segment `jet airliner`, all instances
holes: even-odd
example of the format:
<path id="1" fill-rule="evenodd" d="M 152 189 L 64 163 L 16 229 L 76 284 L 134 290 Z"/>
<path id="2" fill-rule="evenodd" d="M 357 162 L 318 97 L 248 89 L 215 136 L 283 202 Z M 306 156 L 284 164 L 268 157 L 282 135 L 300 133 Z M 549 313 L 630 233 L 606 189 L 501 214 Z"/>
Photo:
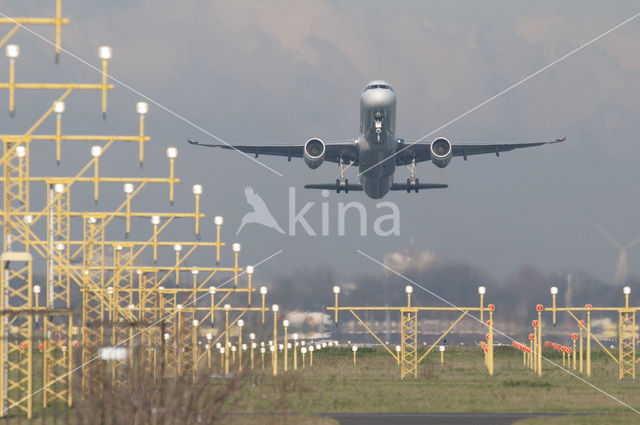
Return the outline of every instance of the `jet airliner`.
<path id="1" fill-rule="evenodd" d="M 292 158 L 303 158 L 309 168 L 316 169 L 325 161 L 337 163 L 339 168 L 339 177 L 334 184 L 307 184 L 304 188 L 315 189 L 329 189 L 338 192 L 363 191 L 371 198 L 380 199 L 390 191 L 398 190 L 417 193 L 421 189 L 435 189 L 449 187 L 445 184 L 421 184 L 416 176 L 416 163 L 430 161 L 439 168 L 445 168 L 453 157 L 462 156 L 465 160 L 472 155 L 492 153 L 498 156 L 502 152 L 523 148 L 562 142 L 565 138 L 542 142 L 478 143 L 452 143 L 447 138 L 439 137 L 429 143 L 407 141 L 396 137 L 396 110 L 397 98 L 394 90 L 386 81 L 376 80 L 366 85 L 360 96 L 360 135 L 354 140 L 324 143 L 320 138 L 310 138 L 304 145 L 242 145 L 208 144 L 188 140 L 195 145 L 237 150 L 256 155 L 286 156 L 290 162 Z M 393 179 L 396 167 L 406 165 L 409 169 L 410 175 L 406 183 L 394 183 Z M 351 166 L 358 166 L 360 184 L 350 184 L 344 172 Z"/>

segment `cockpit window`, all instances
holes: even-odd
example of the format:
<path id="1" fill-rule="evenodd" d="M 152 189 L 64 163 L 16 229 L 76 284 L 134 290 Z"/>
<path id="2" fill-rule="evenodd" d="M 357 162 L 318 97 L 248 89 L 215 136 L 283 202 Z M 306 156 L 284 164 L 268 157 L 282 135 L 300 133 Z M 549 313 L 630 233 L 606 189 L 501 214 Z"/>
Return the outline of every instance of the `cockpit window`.
<path id="1" fill-rule="evenodd" d="M 367 91 L 371 89 L 388 89 L 392 91 L 394 90 L 391 87 L 391 86 L 384 84 L 374 84 L 366 87 L 364 91 Z"/>

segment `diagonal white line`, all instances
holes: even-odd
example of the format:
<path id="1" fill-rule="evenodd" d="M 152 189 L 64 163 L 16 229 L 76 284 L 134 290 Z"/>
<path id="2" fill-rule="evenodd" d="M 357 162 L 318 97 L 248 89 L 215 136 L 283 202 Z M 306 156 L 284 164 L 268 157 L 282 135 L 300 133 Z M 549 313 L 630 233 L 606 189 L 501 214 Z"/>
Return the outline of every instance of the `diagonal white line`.
<path id="1" fill-rule="evenodd" d="M 251 160 L 279 176 L 283 176 L 281 173 L 268 166 L 257 159 L 241 151 L 230 144 L 226 141 L 215 135 L 191 121 L 185 117 L 166 106 L 158 102 L 110 74 L 104 72 L 100 69 L 66 49 L 60 46 L 61 51 L 101 74 L 105 75 L 110 79 L 165 111 L 170 114 L 214 139 L 239 152 L 247 158 Z M 0 12 L 1 16 L 34 35 L 38 38 L 55 47 L 56 44 L 42 35 L 19 23 L 12 18 Z"/>
<path id="2" fill-rule="evenodd" d="M 12 408 L 25 401 L 59 381 L 63 379 L 89 364 L 100 358 L 99 355 L 88 360 L 84 363 L 59 377 L 39 389 L 28 395 L 4 409 L 1 416 L 3 416 Z M 139 335 L 145 331 L 170 317 L 176 314 L 177 310 L 159 319 L 153 323 L 112 347 L 114 349 Z M 280 254 L 284 250 L 279 250 L 254 265 L 254 269 L 259 266 Z M 184 305 L 184 307 L 188 306 L 196 302 L 202 298 L 209 295 L 209 293 L 205 293 Z M 215 287 L 216 289 L 220 288 L 235 279 L 235 276 Z M 246 273 L 246 269 L 237 275 L 241 276 Z"/>
<path id="3" fill-rule="evenodd" d="M 419 284 L 395 270 L 365 253 L 359 249 L 355 250 L 363 256 L 376 263 L 404 280 L 421 289 L 445 303 L 461 312 L 466 312 L 463 308 L 459 307 Z M 639 411 L 628 404 L 603 390 L 567 369 L 545 357 L 540 353 L 534 353 L 547 362 L 570 375 L 627 408 L 640 415 L 640 411 Z M 516 342 L 516 340 L 493 326 L 494 331 L 512 342 Z M 488 328 L 490 326 L 484 323 L 478 318 L 467 312 L 467 315 Z"/>
<path id="4" fill-rule="evenodd" d="M 620 23 L 575 49 L 515 83 L 493 96 L 444 124 L 415 141 L 407 145 L 390 156 L 382 160 L 365 170 L 358 173 L 358 176 L 369 171 L 374 168 L 414 145 L 420 142 L 470 114 L 479 109 L 541 73 L 606 36 L 621 27 L 640 16 L 640 12 Z"/>

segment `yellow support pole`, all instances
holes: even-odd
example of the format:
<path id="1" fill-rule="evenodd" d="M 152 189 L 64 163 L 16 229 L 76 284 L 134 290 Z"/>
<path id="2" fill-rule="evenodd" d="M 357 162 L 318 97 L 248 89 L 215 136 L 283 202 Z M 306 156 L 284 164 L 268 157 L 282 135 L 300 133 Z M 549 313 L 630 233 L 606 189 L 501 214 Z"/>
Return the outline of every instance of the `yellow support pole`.
<path id="1" fill-rule="evenodd" d="M 289 323 L 287 319 L 283 321 L 284 333 L 284 339 L 283 343 L 284 355 L 284 372 L 287 372 L 288 368 L 288 337 L 287 332 Z"/>
<path id="2" fill-rule="evenodd" d="M 579 325 L 580 323 L 579 332 L 579 372 L 583 374 L 583 334 L 584 322 L 580 320 Z"/>
<path id="3" fill-rule="evenodd" d="M 590 311 L 590 305 L 588 305 L 587 316 L 587 336 L 586 359 L 586 373 L 587 377 L 591 377 L 591 330 L 590 326 L 591 322 Z"/>
<path id="4" fill-rule="evenodd" d="M 273 325 L 273 345 L 274 349 L 272 357 L 273 369 L 273 376 L 277 376 L 277 371 L 278 373 L 277 366 L 277 334 L 278 336 L 277 329 L 277 315 L 279 308 L 277 304 L 272 305 L 272 310 L 274 314 Z"/>

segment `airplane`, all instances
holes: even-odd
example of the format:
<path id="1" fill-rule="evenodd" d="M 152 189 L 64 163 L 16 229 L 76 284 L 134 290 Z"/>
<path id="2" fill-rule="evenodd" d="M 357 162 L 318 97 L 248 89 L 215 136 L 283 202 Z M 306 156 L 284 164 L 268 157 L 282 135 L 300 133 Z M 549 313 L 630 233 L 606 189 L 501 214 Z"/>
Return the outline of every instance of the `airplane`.
<path id="1" fill-rule="evenodd" d="M 417 192 L 421 189 L 433 189 L 448 188 L 447 184 L 421 184 L 416 176 L 416 163 L 430 161 L 439 168 L 445 168 L 453 157 L 462 156 L 466 162 L 468 156 L 480 154 L 493 153 L 497 156 L 502 152 L 523 148 L 563 142 L 566 138 L 543 142 L 477 143 L 453 143 L 443 137 L 438 137 L 430 143 L 416 143 L 395 137 L 396 125 L 396 108 L 397 100 L 395 92 L 388 82 L 375 79 L 366 85 L 360 95 L 360 134 L 358 139 L 326 143 L 318 138 L 311 138 L 302 145 L 244 145 L 208 144 L 187 140 L 194 145 L 237 150 L 245 153 L 254 154 L 257 159 L 259 155 L 286 156 L 289 162 L 293 158 L 303 158 L 308 168 L 317 169 L 325 160 L 339 165 L 339 177 L 334 184 L 306 184 L 305 189 L 329 189 L 337 192 L 362 191 L 371 198 L 380 199 L 390 191 L 413 191 Z M 393 182 L 394 173 L 397 166 L 408 166 L 410 175 L 405 184 Z M 358 166 L 359 172 L 360 184 L 350 184 L 344 173 L 351 166 Z"/>

